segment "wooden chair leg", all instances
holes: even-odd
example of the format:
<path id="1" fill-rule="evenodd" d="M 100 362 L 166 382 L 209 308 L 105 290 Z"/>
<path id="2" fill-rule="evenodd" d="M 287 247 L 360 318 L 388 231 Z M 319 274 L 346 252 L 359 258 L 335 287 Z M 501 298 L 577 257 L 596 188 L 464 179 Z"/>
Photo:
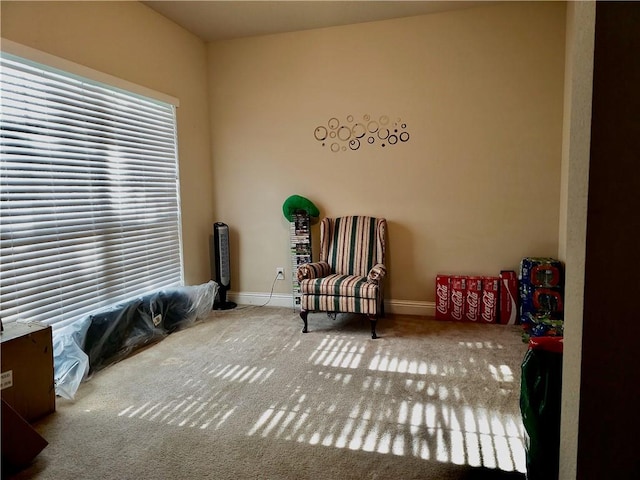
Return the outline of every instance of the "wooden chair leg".
<path id="1" fill-rule="evenodd" d="M 369 316 L 369 318 L 371 325 L 371 335 L 372 339 L 377 339 L 378 337 L 376 333 L 377 316 Z"/>
<path id="2" fill-rule="evenodd" d="M 303 328 L 302 333 L 307 333 L 308 331 L 308 320 L 307 322 L 308 311 L 301 310 L 300 312 L 300 316 L 304 323 L 304 327 Z"/>

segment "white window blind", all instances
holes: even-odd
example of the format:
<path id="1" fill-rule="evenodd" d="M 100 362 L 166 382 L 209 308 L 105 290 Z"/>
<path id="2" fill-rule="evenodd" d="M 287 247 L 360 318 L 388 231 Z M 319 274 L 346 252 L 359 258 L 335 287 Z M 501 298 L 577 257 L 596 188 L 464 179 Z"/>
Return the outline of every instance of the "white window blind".
<path id="1" fill-rule="evenodd" d="M 39 321 L 56 326 L 67 324 L 97 309 L 158 289 L 183 284 L 175 118 L 175 106 L 124 91 L 3 53 L 0 62 L 0 316 L 5 323 L 21 319 Z"/>

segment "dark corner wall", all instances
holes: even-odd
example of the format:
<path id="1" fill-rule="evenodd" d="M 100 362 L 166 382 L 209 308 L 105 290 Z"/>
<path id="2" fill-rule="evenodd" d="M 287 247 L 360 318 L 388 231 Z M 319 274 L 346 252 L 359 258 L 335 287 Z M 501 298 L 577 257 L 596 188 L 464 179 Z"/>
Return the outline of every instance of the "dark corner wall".
<path id="1" fill-rule="evenodd" d="M 638 436 L 640 432 L 640 307 L 640 162 L 640 4 L 633 2 L 598 2 L 596 6 L 593 99 L 587 228 L 582 358 L 577 473 L 577 479 L 640 478 L 640 457 Z"/>

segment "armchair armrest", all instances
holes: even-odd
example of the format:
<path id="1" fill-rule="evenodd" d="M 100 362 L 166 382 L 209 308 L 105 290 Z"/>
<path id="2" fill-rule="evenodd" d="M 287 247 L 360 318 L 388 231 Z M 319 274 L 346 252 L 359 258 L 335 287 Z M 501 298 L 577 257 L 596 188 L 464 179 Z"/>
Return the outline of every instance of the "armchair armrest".
<path id="1" fill-rule="evenodd" d="M 372 267 L 367 276 L 367 281 L 378 284 L 382 281 L 386 274 L 386 269 L 385 265 L 381 264 L 377 264 Z"/>
<path id="2" fill-rule="evenodd" d="M 299 282 L 305 279 L 309 279 L 325 277 L 331 273 L 331 267 L 327 262 L 321 261 L 311 263 L 303 264 L 298 267 L 297 274 L 297 278 Z"/>

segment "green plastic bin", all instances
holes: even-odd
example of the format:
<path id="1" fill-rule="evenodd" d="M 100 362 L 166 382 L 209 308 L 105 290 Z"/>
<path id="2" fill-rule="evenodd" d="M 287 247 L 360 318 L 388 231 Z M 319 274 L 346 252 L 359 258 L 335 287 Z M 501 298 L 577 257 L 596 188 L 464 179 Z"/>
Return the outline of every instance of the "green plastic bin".
<path id="1" fill-rule="evenodd" d="M 560 424 L 563 346 L 562 337 L 532 337 L 529 341 L 529 348 L 523 360 L 522 367 L 520 406 L 525 432 L 527 480 L 557 480 L 559 467 Z"/>

